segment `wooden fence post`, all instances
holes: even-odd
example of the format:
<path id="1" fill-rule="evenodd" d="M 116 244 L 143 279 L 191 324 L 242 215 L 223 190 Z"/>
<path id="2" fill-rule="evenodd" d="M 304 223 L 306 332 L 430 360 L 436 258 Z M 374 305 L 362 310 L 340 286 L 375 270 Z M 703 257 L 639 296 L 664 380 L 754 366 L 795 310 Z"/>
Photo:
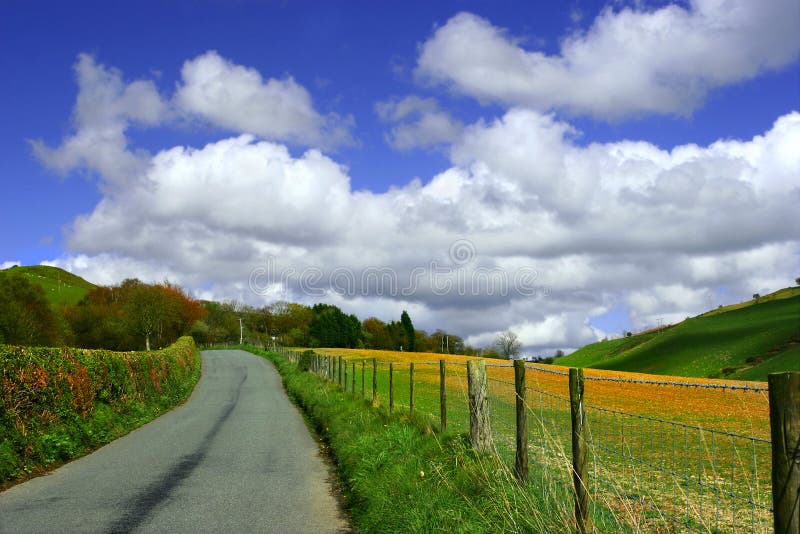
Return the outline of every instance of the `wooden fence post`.
<path id="1" fill-rule="evenodd" d="M 362 400 L 365 396 L 365 360 L 362 360 L 361 363 L 361 390 Z"/>
<path id="2" fill-rule="evenodd" d="M 441 432 L 446 432 L 447 421 L 446 402 L 446 364 L 445 360 L 441 359 L 440 362 L 440 412 Z"/>
<path id="3" fill-rule="evenodd" d="M 481 360 L 469 360 L 467 364 L 468 376 L 468 389 L 470 420 L 470 440 L 473 448 L 480 452 L 489 452 L 493 446 L 493 442 L 491 434 L 485 361 Z"/>
<path id="4" fill-rule="evenodd" d="M 393 372 L 393 363 L 389 362 L 389 408 L 390 412 L 393 411 L 394 401 L 394 395 Z"/>
<path id="5" fill-rule="evenodd" d="M 354 361 L 352 364 L 351 372 L 352 370 L 352 378 L 351 391 L 354 395 L 355 394 L 356 386 L 356 365 Z"/>
<path id="6" fill-rule="evenodd" d="M 570 410 L 571 414 L 573 479 L 575 495 L 575 515 L 577 530 L 580 534 L 588 532 L 588 501 L 587 480 L 588 476 L 587 461 L 587 449 L 585 431 L 585 413 L 583 404 L 584 386 L 584 380 L 583 369 L 569 368 Z"/>
<path id="7" fill-rule="evenodd" d="M 523 360 L 514 360 L 516 403 L 516 450 L 515 473 L 518 480 L 523 483 L 527 483 L 529 474 L 528 455 L 528 440 L 527 417 L 526 405 L 525 364 Z"/>
<path id="8" fill-rule="evenodd" d="M 779 534 L 794 534 L 800 532 L 800 372 L 769 373 L 768 381 L 772 453 L 772 487 L 774 518 L 774 533 Z"/>
<path id="9" fill-rule="evenodd" d="M 342 373 L 343 359 L 341 355 L 338 358 L 338 383 L 341 388 L 342 384 L 342 380 L 343 382 Z"/>
<path id="10" fill-rule="evenodd" d="M 377 404 L 377 359 L 373 357 L 372 362 L 373 366 L 372 385 L 372 404 L 374 408 Z"/>
<path id="11" fill-rule="evenodd" d="M 410 404 L 410 413 L 414 413 L 414 362 L 410 362 L 409 378 L 410 378 L 409 394 Z"/>

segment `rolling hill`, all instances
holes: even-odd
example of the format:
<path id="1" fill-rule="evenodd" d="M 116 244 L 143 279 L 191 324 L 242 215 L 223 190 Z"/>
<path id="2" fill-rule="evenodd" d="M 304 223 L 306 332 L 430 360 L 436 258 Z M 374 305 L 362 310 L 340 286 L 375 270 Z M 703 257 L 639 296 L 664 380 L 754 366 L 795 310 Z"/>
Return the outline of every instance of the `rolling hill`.
<path id="1" fill-rule="evenodd" d="M 66 305 L 73 305 L 78 303 L 95 285 L 78 276 L 56 267 L 38 265 L 36 266 L 20 266 L 12 267 L 6 271 L 27 276 L 31 282 L 42 287 L 47 295 L 49 303 L 56 308 Z"/>
<path id="2" fill-rule="evenodd" d="M 558 365 L 669 375 L 765 381 L 768 373 L 787 370 L 800 371 L 800 287 L 783 289 L 755 300 L 710 311 L 667 328 L 649 331 L 629 337 L 593 343 L 557 361 Z"/>

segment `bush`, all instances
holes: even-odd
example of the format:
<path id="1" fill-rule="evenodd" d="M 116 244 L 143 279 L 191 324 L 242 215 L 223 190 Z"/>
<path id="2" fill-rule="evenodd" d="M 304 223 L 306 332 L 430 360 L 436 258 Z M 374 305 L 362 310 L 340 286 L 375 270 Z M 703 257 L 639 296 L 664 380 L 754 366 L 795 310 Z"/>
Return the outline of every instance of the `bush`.
<path id="1" fill-rule="evenodd" d="M 312 350 L 305 350 L 300 356 L 298 364 L 300 371 L 309 371 L 311 367 L 311 362 L 315 355 L 315 352 Z"/>
<path id="2" fill-rule="evenodd" d="M 199 355 L 191 337 L 183 337 L 170 347 L 159 351 L 123 353 L 89 349 L 0 346 L 0 468 L 0 485 L 42 471 L 49 465 L 79 456 L 132 430 L 186 399 L 196 383 L 200 368 Z"/>

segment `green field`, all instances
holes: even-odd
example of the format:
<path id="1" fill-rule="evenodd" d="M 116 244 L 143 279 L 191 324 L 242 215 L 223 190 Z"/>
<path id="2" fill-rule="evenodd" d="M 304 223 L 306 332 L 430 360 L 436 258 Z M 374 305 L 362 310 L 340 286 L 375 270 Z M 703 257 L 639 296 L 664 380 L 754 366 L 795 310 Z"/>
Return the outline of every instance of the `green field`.
<path id="1" fill-rule="evenodd" d="M 569 355 L 558 360 L 559 365 L 688 377 L 711 377 L 742 380 L 765 381 L 768 373 L 787 370 L 800 371 L 800 288 L 787 288 L 753 301 L 711 311 L 660 331 L 651 331 L 630 337 L 599 342 L 588 345 Z"/>
<path id="2" fill-rule="evenodd" d="M 31 282 L 43 288 L 51 305 L 56 308 L 66 305 L 76 305 L 95 285 L 78 276 L 56 267 L 39 265 L 37 266 L 16 266 L 5 271 L 26 276 Z"/>

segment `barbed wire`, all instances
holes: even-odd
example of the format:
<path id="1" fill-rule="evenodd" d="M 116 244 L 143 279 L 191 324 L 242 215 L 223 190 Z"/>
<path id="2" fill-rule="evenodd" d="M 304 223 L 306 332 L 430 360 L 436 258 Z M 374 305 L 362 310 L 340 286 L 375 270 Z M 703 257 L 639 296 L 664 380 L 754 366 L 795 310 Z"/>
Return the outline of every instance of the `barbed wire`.
<path id="1" fill-rule="evenodd" d="M 585 375 L 583 380 L 590 381 L 599 381 L 679 387 L 744 391 L 755 392 L 767 392 L 769 387 L 744 384 L 707 383 L 672 380 L 643 379 L 612 377 L 605 377 Z M 564 376 L 569 376 L 569 372 L 546 368 L 535 365 L 526 365 L 525 368 L 538 372 Z M 513 365 L 487 363 L 486 367 L 513 369 Z M 424 362 L 412 362 L 416 365 L 438 365 L 439 361 L 426 361 Z M 447 365 L 456 365 L 465 366 L 466 362 L 446 361 Z M 411 361 L 392 361 L 391 363 L 402 365 L 412 363 Z M 377 360 L 378 363 L 388 364 L 388 361 Z M 362 359 L 370 362 L 373 358 L 363 358 Z"/>
<path id="2" fill-rule="evenodd" d="M 585 375 L 583 380 L 592 381 L 600 381 L 626 383 L 630 383 L 645 384 L 667 386 L 697 388 L 750 391 L 755 392 L 767 392 L 769 387 L 761 386 L 753 386 L 745 384 L 731 384 L 709 383 L 689 382 L 645 379 L 630 379 L 614 377 L 602 377 Z"/>

